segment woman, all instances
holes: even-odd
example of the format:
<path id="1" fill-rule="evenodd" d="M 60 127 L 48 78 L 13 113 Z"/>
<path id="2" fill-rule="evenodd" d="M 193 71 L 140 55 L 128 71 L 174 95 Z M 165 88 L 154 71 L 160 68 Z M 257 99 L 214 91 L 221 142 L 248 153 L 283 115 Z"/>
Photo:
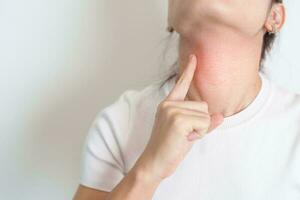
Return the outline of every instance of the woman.
<path id="1" fill-rule="evenodd" d="M 225 1 L 216 0 L 169 0 L 169 31 L 177 31 L 180 36 L 179 46 L 178 73 L 166 80 L 161 87 L 155 83 L 139 91 L 129 90 L 123 93 L 117 101 L 101 111 L 91 127 L 85 146 L 81 182 L 74 199 L 79 200 L 151 200 L 218 200 L 249 199 L 295 200 L 300 198 L 300 96 L 271 82 L 261 71 L 262 62 L 276 34 L 283 26 L 285 19 L 285 9 L 281 1 L 261 0 L 232 0 Z"/>

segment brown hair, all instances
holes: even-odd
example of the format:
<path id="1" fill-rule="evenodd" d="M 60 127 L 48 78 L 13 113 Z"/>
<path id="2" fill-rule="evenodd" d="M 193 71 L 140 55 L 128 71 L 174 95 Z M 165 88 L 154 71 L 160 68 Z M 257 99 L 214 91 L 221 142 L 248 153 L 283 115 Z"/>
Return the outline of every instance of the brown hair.
<path id="1" fill-rule="evenodd" d="M 265 60 L 266 56 L 271 50 L 276 37 L 276 33 L 268 32 L 267 31 L 263 37 L 262 49 L 260 63 L 259 70 L 262 71 L 263 67 L 263 63 Z M 170 79 L 177 75 L 177 69 L 172 68 L 172 73 L 162 82 L 161 86 Z M 173 34 L 174 30 L 172 27 L 168 27 L 168 29 L 167 29 L 170 34 L 170 36 Z M 281 3 L 284 1 L 282 0 L 272 0 L 272 3 Z M 177 67 L 178 61 L 176 61 L 172 66 L 172 67 Z"/>

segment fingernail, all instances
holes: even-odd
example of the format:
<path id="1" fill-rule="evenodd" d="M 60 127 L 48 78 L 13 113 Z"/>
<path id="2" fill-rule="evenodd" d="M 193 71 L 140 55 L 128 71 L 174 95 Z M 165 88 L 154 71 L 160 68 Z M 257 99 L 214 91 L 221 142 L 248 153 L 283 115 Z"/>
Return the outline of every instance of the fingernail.
<path id="1" fill-rule="evenodd" d="M 192 53 L 189 57 L 190 60 L 192 60 L 194 56 Z"/>

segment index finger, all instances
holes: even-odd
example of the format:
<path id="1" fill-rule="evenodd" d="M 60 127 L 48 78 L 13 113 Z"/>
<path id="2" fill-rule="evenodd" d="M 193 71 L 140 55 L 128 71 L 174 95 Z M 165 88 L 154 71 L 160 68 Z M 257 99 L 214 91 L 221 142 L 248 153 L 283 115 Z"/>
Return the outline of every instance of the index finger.
<path id="1" fill-rule="evenodd" d="M 191 83 L 193 79 L 193 78 L 197 63 L 197 60 L 195 55 L 190 55 L 189 62 L 187 66 L 184 70 L 182 74 L 169 94 L 166 99 L 167 100 L 184 100 L 187 94 Z"/>

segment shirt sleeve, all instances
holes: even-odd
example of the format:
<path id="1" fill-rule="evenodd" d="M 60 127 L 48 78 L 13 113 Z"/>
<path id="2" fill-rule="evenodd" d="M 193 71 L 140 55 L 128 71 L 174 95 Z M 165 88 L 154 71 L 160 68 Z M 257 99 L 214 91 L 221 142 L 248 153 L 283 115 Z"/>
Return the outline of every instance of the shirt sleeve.
<path id="1" fill-rule="evenodd" d="M 125 168 L 124 157 L 122 151 L 122 141 L 124 141 L 128 131 L 129 131 L 130 115 L 130 102 L 128 97 L 131 93 L 131 91 L 127 91 L 122 94 L 115 102 L 99 112 L 96 118 L 93 122 L 90 128 L 84 144 L 82 159 L 81 170 L 80 184 L 92 188 L 109 192 L 122 180 L 125 175 Z"/>

